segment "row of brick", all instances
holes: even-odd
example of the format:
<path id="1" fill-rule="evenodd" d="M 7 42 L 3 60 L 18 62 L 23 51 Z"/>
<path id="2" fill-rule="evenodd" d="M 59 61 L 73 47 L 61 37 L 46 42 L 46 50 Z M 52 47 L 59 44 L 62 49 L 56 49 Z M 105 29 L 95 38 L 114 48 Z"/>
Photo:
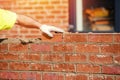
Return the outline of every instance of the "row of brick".
<path id="1" fill-rule="evenodd" d="M 82 54 L 67 54 L 69 53 L 61 54 L 54 54 L 48 53 L 50 54 L 46 53 L 48 54 L 42 53 L 44 54 L 40 53 L 42 54 L 34 53 L 18 53 L 20 54 L 16 53 L 0 53 L 0 60 L 5 61 L 3 60 L 10 61 L 19 61 L 34 62 L 47 62 L 52 63 L 50 62 L 55 63 L 57 62 L 62 63 L 60 62 L 69 63 L 75 63 L 73 64 L 77 63 L 75 64 L 80 63 L 87 63 L 98 64 L 102 65 L 109 64 L 109 65 L 114 64 L 120 64 L 120 56 L 118 55 L 113 56 L 111 55 L 102 55 L 104 54 L 100 55 L 101 54 L 97 55 L 92 55 L 88 54 L 90 55 L 86 54 L 88 55 Z"/>
<path id="2" fill-rule="evenodd" d="M 115 75 L 120 74 L 120 68 L 119 66 L 111 65 L 104 65 L 102 66 L 94 64 L 86 63 L 87 64 L 80 63 L 74 64 L 76 63 L 54 63 L 54 65 L 51 61 L 51 63 L 40 62 L 42 63 L 37 63 L 33 62 L 35 63 L 21 62 L 0 62 L 0 70 L 5 70 L 20 71 L 36 71 L 51 72 L 70 72 L 68 73 L 72 72 L 75 73 L 73 72 L 78 73 L 89 73 L 93 74 L 93 73 L 108 74 L 113 74 Z"/>
<path id="3" fill-rule="evenodd" d="M 109 75 L 101 75 L 97 74 L 99 75 L 95 74 L 81 74 L 77 73 L 79 74 L 69 73 L 63 73 L 65 74 L 57 73 L 47 73 L 33 72 L 6 72 L 2 71 L 4 72 L 0 72 L 0 79 L 7 80 L 5 79 L 20 80 L 120 80 L 120 77 L 116 75 L 117 76 Z"/>
<path id="4" fill-rule="evenodd" d="M 61 52 L 65 53 L 69 52 L 70 53 L 95 53 L 100 54 L 98 53 L 103 54 L 116 54 L 114 55 L 120 54 L 120 44 L 104 44 L 100 45 L 96 44 L 82 44 L 84 43 L 80 44 L 69 44 L 71 43 L 67 44 L 63 43 L 55 44 L 47 43 L 49 44 L 44 43 L 46 44 L 41 43 L 43 44 L 31 44 L 27 45 L 19 44 L 0 44 L 0 51 L 3 52 L 7 51 L 12 52 L 50 52 L 63 53 Z"/>

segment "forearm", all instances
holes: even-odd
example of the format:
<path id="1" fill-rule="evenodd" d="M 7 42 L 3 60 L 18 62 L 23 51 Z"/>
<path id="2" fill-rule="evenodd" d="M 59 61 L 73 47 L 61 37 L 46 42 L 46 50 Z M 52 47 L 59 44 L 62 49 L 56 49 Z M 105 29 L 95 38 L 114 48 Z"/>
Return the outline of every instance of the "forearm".
<path id="1" fill-rule="evenodd" d="M 31 28 L 35 28 L 40 29 L 38 28 L 42 25 L 40 23 L 29 17 L 22 15 L 17 15 L 17 19 L 16 24 L 23 25 L 24 27 Z"/>

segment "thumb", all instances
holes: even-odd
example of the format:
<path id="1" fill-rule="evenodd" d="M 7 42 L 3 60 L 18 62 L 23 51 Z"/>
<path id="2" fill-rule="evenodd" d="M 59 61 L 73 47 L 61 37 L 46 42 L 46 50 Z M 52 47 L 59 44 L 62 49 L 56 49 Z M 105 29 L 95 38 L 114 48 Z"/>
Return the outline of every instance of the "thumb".
<path id="1" fill-rule="evenodd" d="M 61 32 L 63 33 L 65 31 L 61 29 L 53 26 L 50 26 L 50 31 Z"/>
<path id="2" fill-rule="evenodd" d="M 49 33 L 51 32 L 47 30 L 48 31 L 44 31 L 44 33 L 46 33 L 49 37 L 53 37 L 53 34 Z"/>

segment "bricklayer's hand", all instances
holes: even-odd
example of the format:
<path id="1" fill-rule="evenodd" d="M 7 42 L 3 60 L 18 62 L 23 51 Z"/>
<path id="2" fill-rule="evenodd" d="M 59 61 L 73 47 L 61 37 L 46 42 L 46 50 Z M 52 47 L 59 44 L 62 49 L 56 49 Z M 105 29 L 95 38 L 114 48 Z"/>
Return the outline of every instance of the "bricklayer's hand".
<path id="1" fill-rule="evenodd" d="M 61 29 L 54 26 L 42 25 L 40 28 L 42 32 L 46 33 L 49 37 L 53 37 L 53 33 L 52 35 L 51 31 L 57 32 L 59 32 L 63 33 L 65 31 Z"/>

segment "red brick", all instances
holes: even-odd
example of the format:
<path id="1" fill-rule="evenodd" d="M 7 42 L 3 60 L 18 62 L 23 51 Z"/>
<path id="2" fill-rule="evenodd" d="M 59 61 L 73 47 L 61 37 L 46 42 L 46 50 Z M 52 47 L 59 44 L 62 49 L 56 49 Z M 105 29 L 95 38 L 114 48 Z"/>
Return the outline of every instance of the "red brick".
<path id="1" fill-rule="evenodd" d="M 65 34 L 64 41 L 67 42 L 87 42 L 87 34 Z"/>
<path id="2" fill-rule="evenodd" d="M 90 75 L 89 80 L 113 80 L 115 79 L 111 76 L 101 75 Z"/>
<path id="3" fill-rule="evenodd" d="M 83 53 L 99 53 L 99 46 L 95 44 L 77 44 L 76 47 L 76 52 L 77 52 L 80 53 L 78 52 Z"/>
<path id="4" fill-rule="evenodd" d="M 52 5 L 48 5 L 44 7 L 50 10 L 51 9 L 52 11 L 55 7 Z M 55 18 L 54 15 L 53 16 L 52 14 L 53 18 Z"/>
<path id="5" fill-rule="evenodd" d="M 19 78 L 19 73 L 17 72 L 2 72 L 1 70 L 0 75 L 0 80 L 18 80 Z"/>
<path id="6" fill-rule="evenodd" d="M 54 52 L 73 52 L 74 50 L 74 45 L 72 44 L 55 44 L 53 47 Z"/>
<path id="7" fill-rule="evenodd" d="M 18 31 L 13 29 L 9 31 L 9 34 L 18 34 Z"/>
<path id="8" fill-rule="evenodd" d="M 18 54 L 16 53 L 0 53 L 0 60 L 18 60 L 19 58 Z"/>
<path id="9" fill-rule="evenodd" d="M 21 55 L 20 53 L 20 58 L 21 60 L 34 61 L 40 61 L 41 59 L 41 58 L 40 54 L 32 53 L 22 53 Z"/>
<path id="10" fill-rule="evenodd" d="M 108 55 L 91 55 L 90 58 L 90 62 L 98 64 L 109 64 L 113 63 L 113 61 L 112 56 Z"/>
<path id="11" fill-rule="evenodd" d="M 29 33 L 34 34 L 40 34 L 40 30 L 33 29 L 29 31 L 31 32 Z"/>
<path id="12" fill-rule="evenodd" d="M 73 64 L 66 64 L 63 63 L 59 64 L 54 64 L 53 70 L 55 71 L 64 72 L 74 72 L 75 70 L 75 65 Z"/>
<path id="13" fill-rule="evenodd" d="M 79 54 L 65 54 L 65 61 L 68 62 L 86 62 L 86 58 L 87 59 L 85 55 Z"/>
<path id="14" fill-rule="evenodd" d="M 10 35 L 6 35 L 6 38 L 17 38 L 18 37 L 19 39 L 20 35 L 15 34 L 10 34 L 12 35 L 8 34 Z"/>
<path id="15" fill-rule="evenodd" d="M 111 34 L 89 34 L 88 39 L 89 42 L 109 42 L 109 43 L 113 42 L 113 35 Z"/>
<path id="16" fill-rule="evenodd" d="M 40 1 L 40 4 L 47 5 L 48 5 L 49 2 L 47 1 Z"/>
<path id="17" fill-rule="evenodd" d="M 52 10 L 51 13 L 55 15 L 56 13 L 56 15 L 61 13 L 62 12 L 58 9 L 59 10 Z"/>
<path id="18" fill-rule="evenodd" d="M 53 36 L 55 37 L 51 38 L 46 35 L 44 33 L 41 38 L 43 42 L 62 42 L 63 40 L 63 35 L 61 34 L 56 34 L 52 33 L 55 34 Z"/>
<path id="19" fill-rule="evenodd" d="M 0 52 L 3 52 L 8 51 L 8 44 L 0 44 Z"/>
<path id="20" fill-rule="evenodd" d="M 115 60 L 113 61 L 117 64 L 120 64 L 120 56 L 115 56 Z"/>
<path id="21" fill-rule="evenodd" d="M 9 51 L 16 52 L 14 51 L 21 52 L 27 52 L 28 50 L 28 45 L 16 44 L 9 44 Z"/>
<path id="22" fill-rule="evenodd" d="M 50 52 L 51 50 L 51 45 L 49 44 L 31 44 L 30 47 L 31 51 L 34 52 Z"/>
<path id="23" fill-rule="evenodd" d="M 32 63 L 31 66 L 31 70 L 32 70 L 35 71 L 33 70 L 40 71 L 51 71 L 51 64 L 46 64 L 36 63 Z"/>
<path id="24" fill-rule="evenodd" d="M 10 70 L 30 70 L 30 65 L 28 63 L 16 62 L 12 62 L 9 64 Z"/>
<path id="25" fill-rule="evenodd" d="M 116 42 L 120 42 L 120 34 L 114 34 L 114 41 Z"/>
<path id="26" fill-rule="evenodd" d="M 46 61 L 55 62 L 63 62 L 64 58 L 63 59 L 63 55 L 59 54 L 42 54 L 42 61 Z"/>
<path id="27" fill-rule="evenodd" d="M 20 79 L 23 80 L 41 80 L 41 74 L 36 72 L 22 72 L 21 75 Z"/>
<path id="28" fill-rule="evenodd" d="M 58 1 L 54 0 L 50 2 L 53 4 L 60 4 L 60 0 L 56 0 Z"/>
<path id="29" fill-rule="evenodd" d="M 102 66 L 102 73 L 109 74 L 120 74 L 120 66 Z"/>
<path id="30" fill-rule="evenodd" d="M 21 29 L 20 32 L 22 34 L 28 34 L 28 30 L 26 29 Z"/>
<path id="31" fill-rule="evenodd" d="M 34 38 L 40 38 L 42 36 L 40 35 L 32 34 L 34 35 L 28 34 L 30 35 L 24 35 L 26 39 L 27 38 L 31 38 L 29 39 Z"/>
<path id="32" fill-rule="evenodd" d="M 0 62 L 0 70 L 7 70 L 8 68 L 8 63 L 6 62 Z"/>
<path id="33" fill-rule="evenodd" d="M 116 79 L 114 80 L 120 80 L 120 76 L 116 76 Z"/>
<path id="34" fill-rule="evenodd" d="M 107 44 L 105 45 L 101 45 L 101 53 L 106 53 L 119 54 L 120 52 L 120 44 Z"/>
<path id="35" fill-rule="evenodd" d="M 78 64 L 76 70 L 77 68 L 77 72 L 92 73 L 100 73 L 100 66 L 96 65 L 86 64 Z"/>
<path id="36" fill-rule="evenodd" d="M 66 74 L 65 79 L 66 80 L 88 80 L 88 79 L 87 75 L 77 74 Z"/>
<path id="37" fill-rule="evenodd" d="M 64 75 L 63 74 L 51 73 L 44 73 L 43 76 L 42 80 L 64 80 Z"/>

